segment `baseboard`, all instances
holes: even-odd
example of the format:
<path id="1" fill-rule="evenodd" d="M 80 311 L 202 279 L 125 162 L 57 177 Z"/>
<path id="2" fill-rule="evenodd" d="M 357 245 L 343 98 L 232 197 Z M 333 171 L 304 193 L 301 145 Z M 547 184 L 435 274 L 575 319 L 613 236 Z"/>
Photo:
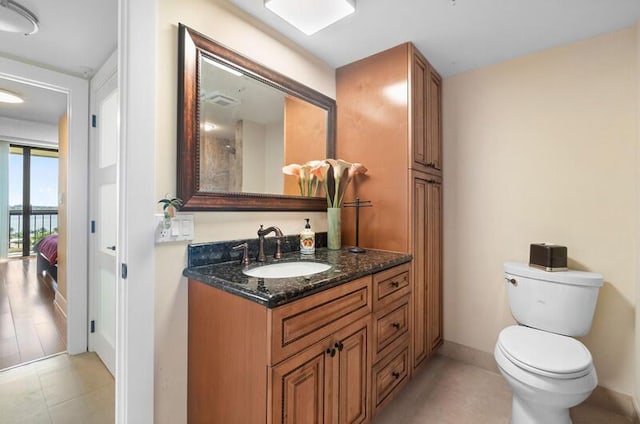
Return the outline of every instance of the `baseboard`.
<path id="1" fill-rule="evenodd" d="M 637 406 L 631 396 L 600 386 L 599 385 L 585 402 L 633 419 L 633 423 L 640 424 L 640 420 Z M 439 349 L 438 354 L 461 362 L 476 366 L 492 372 L 499 373 L 493 354 L 453 342 L 445 340 L 441 348 Z"/>
<path id="2" fill-rule="evenodd" d="M 479 367 L 495 373 L 499 373 L 493 354 L 453 342 L 445 340 L 438 351 L 438 354 L 465 363 Z"/>
<path id="3" fill-rule="evenodd" d="M 66 309 L 67 311 L 67 302 L 65 298 L 61 295 L 59 291 L 55 292 L 54 304 L 55 306 L 65 319 L 67 318 Z"/>

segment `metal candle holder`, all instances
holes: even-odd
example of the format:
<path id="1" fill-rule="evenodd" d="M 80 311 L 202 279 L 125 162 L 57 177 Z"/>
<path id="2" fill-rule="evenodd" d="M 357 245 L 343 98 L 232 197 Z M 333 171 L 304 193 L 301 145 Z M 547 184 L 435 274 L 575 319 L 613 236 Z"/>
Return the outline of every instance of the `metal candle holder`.
<path id="1" fill-rule="evenodd" d="M 357 197 L 356 200 L 351 202 L 347 202 L 343 203 L 343 207 L 351 207 L 355 208 L 355 246 L 348 249 L 353 253 L 364 253 L 367 251 L 359 246 L 359 214 L 360 208 L 365 207 L 372 207 L 371 201 L 367 200 L 361 200 Z"/>

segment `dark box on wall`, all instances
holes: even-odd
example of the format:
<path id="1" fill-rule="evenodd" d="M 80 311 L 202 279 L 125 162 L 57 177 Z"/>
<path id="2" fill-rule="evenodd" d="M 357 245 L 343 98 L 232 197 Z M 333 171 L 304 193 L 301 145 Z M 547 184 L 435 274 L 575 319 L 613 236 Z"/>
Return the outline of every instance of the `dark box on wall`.
<path id="1" fill-rule="evenodd" d="M 529 265 L 547 271 L 567 271 L 567 247 L 553 244 L 544 243 L 530 244 L 530 254 Z"/>

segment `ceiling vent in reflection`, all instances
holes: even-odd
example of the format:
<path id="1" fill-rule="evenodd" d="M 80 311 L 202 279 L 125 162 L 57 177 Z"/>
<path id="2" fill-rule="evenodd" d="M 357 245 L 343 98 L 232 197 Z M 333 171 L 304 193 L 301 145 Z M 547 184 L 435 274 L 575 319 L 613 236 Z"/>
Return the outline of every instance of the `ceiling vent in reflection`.
<path id="1" fill-rule="evenodd" d="M 218 91 L 214 91 L 209 93 L 203 92 L 201 98 L 203 102 L 214 104 L 221 107 L 226 108 L 235 106 L 240 104 L 240 100 L 231 97 L 223 94 Z"/>

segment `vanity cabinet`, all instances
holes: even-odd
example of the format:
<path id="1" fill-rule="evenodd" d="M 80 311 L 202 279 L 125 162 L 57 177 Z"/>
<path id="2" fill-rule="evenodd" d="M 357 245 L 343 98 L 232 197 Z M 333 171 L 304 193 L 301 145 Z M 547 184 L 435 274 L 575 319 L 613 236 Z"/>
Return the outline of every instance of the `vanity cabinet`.
<path id="1" fill-rule="evenodd" d="M 336 69 L 337 130 L 336 157 L 352 162 L 362 162 L 368 169 L 366 178 L 358 179 L 348 189 L 345 199 L 350 200 L 356 197 L 372 202 L 373 208 L 360 210 L 360 247 L 408 252 L 414 256 L 408 281 L 411 291 L 408 305 L 409 351 L 394 346 L 398 361 L 407 361 L 410 372 L 423 364 L 442 343 L 442 129 L 441 109 L 442 82 L 438 73 L 411 43 L 406 43 Z M 342 244 L 354 245 L 355 223 L 352 209 L 344 209 L 342 215 Z M 397 319 L 405 312 L 395 311 Z M 372 336 L 377 337 L 375 321 Z"/>
<path id="2" fill-rule="evenodd" d="M 410 321 L 411 269 L 410 262 L 350 281 L 274 308 L 268 307 L 193 279 L 189 279 L 188 384 L 188 423 L 299 424 L 314 423 L 337 424 L 369 423 L 374 413 L 390 401 L 406 382 L 410 374 Z"/>
<path id="3" fill-rule="evenodd" d="M 303 423 L 342 423 L 347 424 L 367 422 L 370 416 L 368 405 L 368 374 L 370 367 L 368 340 L 370 319 L 366 317 L 361 319 L 291 358 L 272 368 L 271 386 L 272 390 L 272 422 L 292 424 Z"/>

